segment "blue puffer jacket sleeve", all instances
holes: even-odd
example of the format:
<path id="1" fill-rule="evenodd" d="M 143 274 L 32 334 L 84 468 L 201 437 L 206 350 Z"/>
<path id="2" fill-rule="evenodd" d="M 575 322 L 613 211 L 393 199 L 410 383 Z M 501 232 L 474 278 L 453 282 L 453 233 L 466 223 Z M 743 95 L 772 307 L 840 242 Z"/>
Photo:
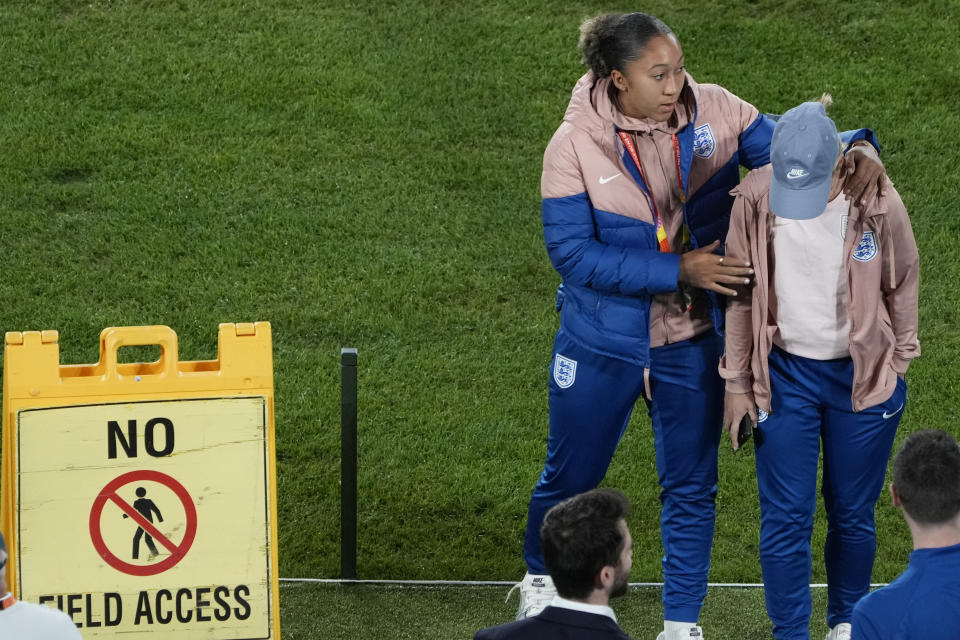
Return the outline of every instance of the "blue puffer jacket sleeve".
<path id="1" fill-rule="evenodd" d="M 738 163 L 743 166 L 752 169 L 768 164 L 770 160 L 770 144 L 773 131 L 776 123 L 773 119 L 761 113 L 752 124 L 739 135 Z"/>
<path id="2" fill-rule="evenodd" d="M 747 168 L 754 169 L 769 163 L 770 144 L 778 115 L 761 114 L 740 136 L 739 163 Z M 881 149 L 873 130 L 866 128 L 861 129 L 844 131 L 839 134 L 842 142 L 846 145 L 845 151 L 849 150 L 851 144 L 859 140 L 867 140 L 879 153 Z"/>
<path id="3" fill-rule="evenodd" d="M 856 130 L 844 131 L 839 134 L 842 142 L 847 145 L 845 151 L 849 150 L 851 144 L 859 140 L 865 140 L 871 144 L 879 153 L 881 149 L 879 143 L 873 131 L 866 128 Z"/>
<path id="4" fill-rule="evenodd" d="M 654 226 L 646 224 L 643 233 L 636 229 L 637 221 L 627 218 L 623 219 L 637 240 L 651 246 L 621 246 L 605 243 L 597 239 L 595 215 L 614 217 L 611 213 L 594 210 L 587 194 L 583 192 L 571 196 L 542 199 L 543 232 L 550 261 L 566 283 L 587 287 L 601 292 L 632 296 L 649 295 L 676 290 L 681 256 L 656 250 Z"/>
<path id="5" fill-rule="evenodd" d="M 562 127 L 545 151 L 542 184 L 542 219 L 545 244 L 552 263 L 567 285 L 585 287 L 602 294 L 633 296 L 647 296 L 677 289 L 680 259 L 678 255 L 658 252 L 654 224 L 595 208 L 588 192 L 572 135 L 572 128 Z M 594 153 L 593 143 L 587 143 L 588 152 Z"/>

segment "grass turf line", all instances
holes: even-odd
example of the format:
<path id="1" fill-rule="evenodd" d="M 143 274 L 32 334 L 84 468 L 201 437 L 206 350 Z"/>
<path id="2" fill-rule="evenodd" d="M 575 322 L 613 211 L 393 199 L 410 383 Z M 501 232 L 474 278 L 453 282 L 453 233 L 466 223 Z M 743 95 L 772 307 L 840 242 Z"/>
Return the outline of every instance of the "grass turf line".
<path id="1" fill-rule="evenodd" d="M 333 638 L 340 640 L 361 640 L 367 638 L 390 638 L 394 640 L 418 640 L 422 638 L 469 639 L 478 629 L 512 620 L 516 610 L 516 593 L 510 602 L 504 603 L 506 588 L 476 587 L 411 588 L 362 585 L 337 586 L 310 584 L 285 585 L 281 587 L 281 615 L 284 640 L 314 640 Z M 737 640 L 771 637 L 772 625 L 767 621 L 762 588 L 725 588 L 710 590 L 701 618 L 705 636 L 713 640 Z M 653 640 L 662 628 L 660 600 L 662 590 L 652 587 L 633 587 L 627 595 L 612 602 L 620 625 L 632 638 Z M 826 589 L 814 589 L 813 594 L 813 614 L 810 627 L 811 638 L 820 638 L 828 631 L 825 619 Z"/>

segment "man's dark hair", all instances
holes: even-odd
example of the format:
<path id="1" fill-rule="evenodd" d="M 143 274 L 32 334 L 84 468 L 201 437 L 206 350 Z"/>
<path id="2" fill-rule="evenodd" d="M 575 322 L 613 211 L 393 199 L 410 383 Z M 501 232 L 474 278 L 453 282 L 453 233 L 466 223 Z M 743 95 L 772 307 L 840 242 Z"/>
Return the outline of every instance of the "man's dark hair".
<path id="1" fill-rule="evenodd" d="M 6 546 L 4 537 L 2 533 L 2 531 L 0 531 L 0 551 L 6 551 Z"/>
<path id="2" fill-rule="evenodd" d="M 618 566 L 626 537 L 617 523 L 628 515 L 629 503 L 624 493 L 614 489 L 596 489 L 572 497 L 556 505 L 547 512 L 540 529 L 541 546 L 547 570 L 553 580 L 559 595 L 566 598 L 583 599 L 590 595 L 596 584 L 596 577 L 604 566 Z"/>
<path id="3" fill-rule="evenodd" d="M 936 430 L 923 430 L 912 434 L 903 442 L 894 459 L 893 484 L 907 514 L 916 522 L 922 524 L 942 524 L 954 518 L 960 511 L 960 446 L 952 435 Z"/>

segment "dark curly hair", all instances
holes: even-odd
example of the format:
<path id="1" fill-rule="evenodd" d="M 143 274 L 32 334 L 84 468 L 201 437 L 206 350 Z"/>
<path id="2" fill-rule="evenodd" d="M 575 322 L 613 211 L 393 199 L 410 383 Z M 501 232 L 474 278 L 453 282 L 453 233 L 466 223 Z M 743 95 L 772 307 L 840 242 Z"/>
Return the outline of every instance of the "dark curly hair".
<path id="1" fill-rule="evenodd" d="M 625 536 L 618 524 L 629 512 L 629 503 L 625 495 L 618 490 L 605 488 L 592 490 L 572 497 L 556 505 L 547 512 L 540 529 L 541 544 L 545 565 L 561 597 L 583 599 L 590 595 L 595 585 L 596 576 L 604 566 L 618 566 L 625 542 Z"/>
<path id="2" fill-rule="evenodd" d="M 606 77 L 615 69 L 622 72 L 628 63 L 642 56 L 647 45 L 652 38 L 665 35 L 674 35 L 670 27 L 657 18 L 644 13 L 637 12 L 625 14 L 612 13 L 600 15 L 586 20 L 580 26 L 579 47 L 582 53 L 582 63 L 590 68 L 598 78 Z"/>
<path id="3" fill-rule="evenodd" d="M 916 522 L 922 524 L 940 524 L 948 522 L 960 513 L 960 446 L 952 435 L 936 430 L 924 430 L 913 433 L 903 442 L 894 459 L 893 485 L 907 514 Z"/>

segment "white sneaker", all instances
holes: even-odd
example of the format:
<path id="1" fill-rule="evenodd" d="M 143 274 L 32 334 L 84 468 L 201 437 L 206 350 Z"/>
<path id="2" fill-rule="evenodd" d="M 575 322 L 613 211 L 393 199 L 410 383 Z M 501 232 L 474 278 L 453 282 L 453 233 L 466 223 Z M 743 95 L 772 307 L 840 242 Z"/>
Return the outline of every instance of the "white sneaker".
<path id="1" fill-rule="evenodd" d="M 518 587 L 520 591 L 520 600 L 516 619 L 519 620 L 537 615 L 551 603 L 557 592 L 550 575 L 539 575 L 527 573 L 520 583 L 511 588 L 507 595 L 507 601 Z"/>
<path id="2" fill-rule="evenodd" d="M 678 633 L 672 633 L 668 635 L 666 631 L 661 631 L 656 640 L 704 640 L 701 627 L 695 625 L 691 625 L 688 630 L 685 630 Z"/>
<path id="3" fill-rule="evenodd" d="M 825 640 L 850 640 L 851 636 L 851 623 L 840 623 L 831 629 L 830 632 L 826 635 Z"/>

